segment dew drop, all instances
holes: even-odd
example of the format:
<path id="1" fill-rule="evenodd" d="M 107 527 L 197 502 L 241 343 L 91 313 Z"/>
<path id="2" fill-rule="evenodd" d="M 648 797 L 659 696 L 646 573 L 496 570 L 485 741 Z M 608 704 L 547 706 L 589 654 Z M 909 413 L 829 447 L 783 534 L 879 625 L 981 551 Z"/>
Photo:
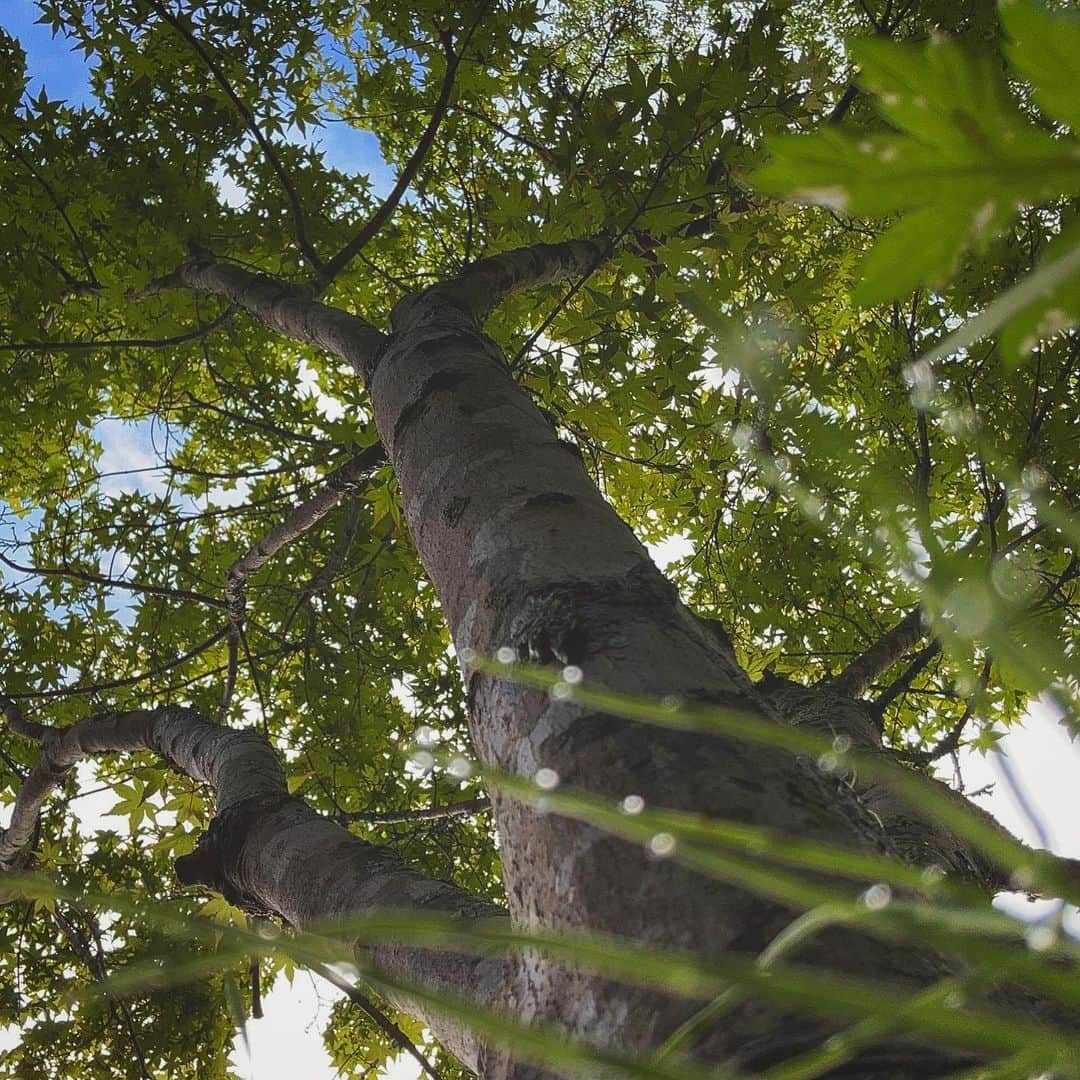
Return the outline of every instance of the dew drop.
<path id="1" fill-rule="evenodd" d="M 1046 486 L 1047 480 L 1047 474 L 1038 464 L 1030 464 L 1023 469 L 1021 476 L 1021 482 L 1024 488 L 1033 491 L 1040 489 Z"/>
<path id="2" fill-rule="evenodd" d="M 565 700 L 571 697 L 573 692 L 573 687 L 566 682 L 561 680 L 554 683 L 548 691 L 551 698 L 557 700 Z"/>
<path id="3" fill-rule="evenodd" d="M 653 835 L 649 841 L 649 849 L 652 854 L 658 857 L 666 857 L 670 855 L 675 851 L 676 845 L 676 840 L 674 836 L 669 833 L 663 832 Z"/>
<path id="4" fill-rule="evenodd" d="M 921 877 L 924 884 L 928 887 L 934 887 L 942 883 L 947 875 L 945 871 L 940 865 L 932 864 L 925 867 L 922 872 Z"/>
<path id="5" fill-rule="evenodd" d="M 670 694 L 662 697 L 660 704 L 665 711 L 673 712 L 682 708 L 686 703 L 685 698 L 677 694 Z"/>
<path id="6" fill-rule="evenodd" d="M 460 756 L 456 756 L 451 760 L 447 766 L 446 771 L 449 775 L 457 779 L 464 780 L 469 778 L 473 773 L 473 765 L 468 759 Z"/>
<path id="7" fill-rule="evenodd" d="M 501 664 L 508 665 L 514 663 L 516 656 L 515 651 L 508 646 L 502 646 L 496 652 L 496 659 Z"/>
<path id="8" fill-rule="evenodd" d="M 890 904 L 892 899 L 892 891 L 889 885 L 882 883 L 877 883 L 867 889 L 862 898 L 865 906 L 869 909 L 875 911 L 882 910 Z"/>
<path id="9" fill-rule="evenodd" d="M 824 185 L 819 187 L 804 188 L 791 192 L 791 198 L 796 201 L 824 206 L 842 212 L 847 206 L 849 199 L 849 193 L 847 189 L 836 185 Z"/>
<path id="10" fill-rule="evenodd" d="M 1052 948 L 1057 943 L 1058 935 L 1052 927 L 1045 925 L 1034 925 L 1026 932 L 1025 939 L 1029 948 L 1038 952 L 1044 952 Z"/>
<path id="11" fill-rule="evenodd" d="M 552 790 L 559 785 L 560 778 L 557 772 L 550 768 L 544 767 L 537 770 L 533 777 L 535 785 L 544 790 Z"/>
<path id="12" fill-rule="evenodd" d="M 466 646 L 459 651 L 458 654 L 461 664 L 470 665 L 474 662 L 476 656 L 475 650 L 470 647 Z"/>
<path id="13" fill-rule="evenodd" d="M 832 742 L 833 750 L 839 755 L 845 754 L 852 748 L 852 739 L 846 734 L 841 733 L 835 736 Z"/>
<path id="14" fill-rule="evenodd" d="M 636 794 L 632 794 L 625 797 L 620 804 L 622 812 L 629 815 L 636 815 L 641 813 L 645 807 L 645 799 L 641 796 Z"/>
<path id="15" fill-rule="evenodd" d="M 426 748 L 434 747 L 439 741 L 439 733 L 432 727 L 428 725 L 420 725 L 414 732 L 414 741 L 419 747 Z"/>
<path id="16" fill-rule="evenodd" d="M 817 762 L 817 766 L 819 770 L 827 774 L 836 772 L 840 764 L 840 759 L 835 753 L 827 752 L 818 757 Z"/>
<path id="17" fill-rule="evenodd" d="M 423 772 L 428 772 L 433 768 L 435 761 L 434 757 L 428 750 L 418 750 L 411 755 L 409 760 L 412 765 Z"/>
<path id="18" fill-rule="evenodd" d="M 1034 883 L 1034 876 L 1030 867 L 1022 866 L 1013 871 L 1010 877 L 1010 885 L 1014 891 L 1025 891 L 1030 890 Z"/>
<path id="19" fill-rule="evenodd" d="M 561 676 L 563 681 L 569 684 L 574 685 L 581 683 L 583 678 L 583 672 L 581 668 L 575 665 L 567 665 L 562 670 Z"/>
<path id="20" fill-rule="evenodd" d="M 744 451 L 750 448 L 754 442 L 754 433 L 751 426 L 741 424 L 736 426 L 731 435 L 731 441 L 737 450 Z"/>

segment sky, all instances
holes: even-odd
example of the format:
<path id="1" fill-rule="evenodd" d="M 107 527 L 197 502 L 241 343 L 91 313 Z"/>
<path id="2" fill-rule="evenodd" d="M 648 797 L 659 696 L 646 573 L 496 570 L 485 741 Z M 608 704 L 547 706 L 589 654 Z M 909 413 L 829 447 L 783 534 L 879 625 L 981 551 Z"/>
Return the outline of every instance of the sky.
<path id="1" fill-rule="evenodd" d="M 962 770 L 968 791 L 993 786 L 979 802 L 1024 841 L 1039 847 L 1039 831 L 1048 831 L 1051 850 L 1080 859 L 1080 815 L 1076 811 L 1077 780 L 1080 776 L 1080 744 L 1071 743 L 1049 707 L 1036 703 L 1023 728 L 1007 735 L 1000 745 L 1029 807 L 1025 811 L 1004 781 L 1000 759 L 971 752 L 962 753 Z M 298 972 L 291 988 L 283 979 L 264 999 L 265 1018 L 248 1024 L 251 1055 L 238 1040 L 233 1058 L 241 1074 L 254 1080 L 283 1080 L 299 1076 L 309 1080 L 328 1080 L 335 1076 L 322 1045 L 320 1030 L 340 992 L 323 982 Z M 53 39 L 47 27 L 35 25 L 37 10 L 32 0 L 0 0 L 0 26 L 19 38 L 27 52 L 32 77 L 28 90 L 35 96 L 44 85 L 50 97 L 81 101 L 89 94 L 88 68 L 81 53 L 72 52 L 65 41 Z M 108 481 L 118 489 L 153 490 L 161 481 L 155 471 L 155 434 L 148 425 L 104 424 L 97 433 L 105 449 L 102 468 L 116 471 L 141 470 Z M 329 164 L 370 172 L 376 192 L 384 193 L 392 183 L 392 173 L 379 154 L 375 137 L 337 124 L 314 134 L 325 150 Z M 995 906 L 1027 921 L 1047 916 L 1052 902 L 1031 903 L 1018 894 L 999 897 Z M 113 800 L 108 794 L 82 801 L 84 826 L 92 829 Z M 650 548 L 660 567 L 686 554 L 685 542 L 677 538 Z M 412 1080 L 420 1074 L 413 1059 L 403 1058 L 383 1073 L 387 1080 Z M 241 184 L 222 173 L 218 178 L 222 200 L 238 205 L 246 196 Z M 1080 918 L 1073 909 L 1065 926 L 1080 937 Z M 19 1033 L 0 1030 L 0 1046 L 9 1044 Z M 333 413 L 338 403 L 324 400 L 324 412 Z M 312 385 L 307 373 L 300 371 L 297 379 Z"/>

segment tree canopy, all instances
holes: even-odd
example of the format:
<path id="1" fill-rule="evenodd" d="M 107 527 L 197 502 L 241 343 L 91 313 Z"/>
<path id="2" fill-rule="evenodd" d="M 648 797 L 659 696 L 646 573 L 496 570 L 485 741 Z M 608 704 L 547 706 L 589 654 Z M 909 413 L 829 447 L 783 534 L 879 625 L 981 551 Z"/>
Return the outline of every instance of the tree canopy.
<path id="1" fill-rule="evenodd" d="M 1080 302 L 1080 21 L 1062 5 L 978 0 L 828 0 L 745 3 L 352 2 L 348 0 L 39 0 L 42 21 L 89 66 L 89 93 L 69 102 L 36 91 L 18 38 L 0 29 L 0 358 L 8 391 L 0 402 L 0 691 L 28 716 L 62 727 L 99 713 L 185 702 L 229 725 L 263 731 L 285 760 L 289 792 L 430 873 L 497 901 L 503 892 L 483 785 L 471 771 L 465 690 L 436 595 L 419 561 L 360 378 L 324 350 L 283 338 L 224 299 L 164 285 L 193 250 L 292 283 L 327 304 L 381 322 L 403 295 L 447 279 L 486 254 L 605 235 L 616 254 L 597 269 L 506 299 L 487 325 L 515 374 L 635 533 L 655 545 L 679 538 L 670 574 L 691 609 L 722 626 L 750 677 L 829 685 L 865 702 L 887 745 L 919 771 L 969 745 L 988 751 L 1042 694 L 1076 732 L 1078 378 Z M 180 988 L 122 999 L 110 991 L 58 1010 L 64 991 L 177 953 L 163 910 L 239 921 L 225 900 L 178 886 L 172 868 L 210 821 L 207 791 L 148 753 L 102 758 L 73 776 L 43 810 L 33 864 L 60 887 L 59 898 L 9 904 L 0 914 L 0 1024 L 22 1027 L 22 1045 L 0 1056 L 10 1076 L 224 1076 L 247 961 L 214 966 L 212 940 L 189 945 L 208 964 Z M 337 1007 L 325 1040 L 343 1075 L 369 1076 L 399 1045 L 361 1010 Z M 88 835 L 76 817 L 82 792 L 103 785 L 115 793 L 113 828 Z M 38 749 L 10 736 L 0 746 L 5 800 L 12 803 Z M 327 490 L 314 521 L 269 553 L 264 537 Z M 103 922 L 79 895 L 127 897 Z M 264 981 L 291 967 L 281 954 L 263 958 Z M 450 765 L 431 770 L 431 742 Z M 420 1027 L 394 1014 L 415 1041 Z"/>

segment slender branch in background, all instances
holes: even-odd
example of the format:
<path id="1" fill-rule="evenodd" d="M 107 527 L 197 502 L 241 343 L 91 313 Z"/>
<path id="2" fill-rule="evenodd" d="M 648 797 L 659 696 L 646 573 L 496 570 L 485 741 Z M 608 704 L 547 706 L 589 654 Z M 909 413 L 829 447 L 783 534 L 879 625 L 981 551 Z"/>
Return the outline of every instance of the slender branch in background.
<path id="1" fill-rule="evenodd" d="M 256 955 L 251 958 L 249 966 L 249 980 L 251 996 L 251 1019 L 263 1019 L 261 987 L 261 975 L 259 959 Z"/>
<path id="2" fill-rule="evenodd" d="M 442 35 L 442 42 L 446 56 L 446 67 L 439 95 L 427 125 L 412 154 L 401 171 L 393 188 L 376 211 L 352 238 L 328 261 L 313 274 L 310 283 L 315 295 L 321 293 L 377 233 L 390 218 L 414 179 L 431 148 L 448 109 L 454 81 L 466 47 L 483 14 L 483 7 L 456 51 L 451 48 L 448 36 Z"/>
<path id="3" fill-rule="evenodd" d="M 287 636 L 299 611 L 314 597 L 330 585 L 343 566 L 356 535 L 360 520 L 360 507 L 358 499 L 354 498 L 350 500 L 347 517 L 326 562 L 309 580 L 303 587 L 293 607 L 284 621 L 282 635 Z"/>
<path id="4" fill-rule="evenodd" d="M 833 691 L 852 697 L 858 697 L 862 695 L 878 675 L 885 671 L 912 649 L 927 635 L 923 626 L 921 606 L 916 606 L 908 614 L 861 654 L 854 659 L 836 676 L 826 680 Z"/>
<path id="5" fill-rule="evenodd" d="M 89 284 L 94 287 L 99 286 L 91 263 L 81 237 L 69 217 L 63 203 L 51 185 L 41 172 L 23 155 L 18 146 L 5 135 L 0 134 L 0 140 L 20 163 L 26 168 L 41 187 L 63 221 L 78 251 L 89 277 Z"/>
<path id="6" fill-rule="evenodd" d="M 322 263 L 308 236 L 305 215 L 297 190 L 273 146 L 260 129 L 251 110 L 242 100 L 232 86 L 221 67 L 213 58 L 193 31 L 180 17 L 172 12 L 159 0 L 146 0 L 150 7 L 182 37 L 203 62 L 215 80 L 242 118 L 249 133 L 259 146 L 265 158 L 277 177 L 289 204 L 297 246 L 305 258 L 316 268 L 321 267 Z"/>
<path id="7" fill-rule="evenodd" d="M 524 146 L 533 151 L 545 166 L 556 173 L 560 172 L 560 164 L 554 154 L 541 143 L 520 132 L 513 131 L 495 119 L 474 108 L 459 102 L 453 106 L 456 111 L 473 118 L 488 126 L 503 136 Z"/>
<path id="8" fill-rule="evenodd" d="M 225 601 L 193 591 L 125 580 L 67 567 L 44 567 L 18 564 L 0 552 L 0 562 L 14 571 L 40 577 L 56 576 L 72 580 L 140 593 L 199 603 L 204 605 L 222 609 L 227 607 Z"/>
<path id="9" fill-rule="evenodd" d="M 426 1074 L 434 1080 L 442 1080 L 441 1076 L 413 1042 L 375 1003 L 358 989 L 353 983 L 339 975 L 326 965 L 315 964 L 310 968 L 346 995 L 350 1001 L 364 1013 L 398 1046 L 414 1058 Z"/>
<path id="10" fill-rule="evenodd" d="M 83 696 L 134 685 L 155 677 L 182 665 L 206 651 L 228 634 L 230 627 L 226 624 L 188 652 L 139 674 L 119 679 L 92 684 L 58 688 L 54 690 L 17 692 L 7 696 L 11 699 L 24 700 L 50 700 L 72 696 Z"/>
<path id="11" fill-rule="evenodd" d="M 958 750 L 964 730 L 974 711 L 977 702 L 988 686 L 992 660 L 988 657 L 984 662 L 980 677 L 979 691 L 969 699 L 960 717 L 948 733 L 931 747 L 925 750 L 895 750 L 896 757 L 920 765 L 927 765 Z"/>
<path id="12" fill-rule="evenodd" d="M 490 809 L 490 800 L 484 796 L 469 800 L 418 809 L 395 811 L 386 811 L 340 812 L 335 817 L 341 822 L 359 822 L 373 824 L 393 824 L 423 822 L 458 816 L 464 816 L 482 813 Z"/>
<path id="13" fill-rule="evenodd" d="M 891 3 L 887 3 L 880 22 L 875 18 L 865 3 L 860 2 L 876 33 L 882 37 L 889 38 L 895 31 L 913 7 L 913 2 L 903 5 L 893 14 L 891 10 Z M 843 120 L 859 93 L 859 87 L 855 81 L 851 81 L 827 118 L 827 124 L 836 125 Z"/>
<path id="14" fill-rule="evenodd" d="M 220 327 L 235 312 L 235 304 L 229 304 L 221 313 L 208 323 L 200 325 L 192 330 L 166 338 L 143 338 L 109 339 L 94 341 L 30 341 L 18 343 L 0 343 L 0 352 L 19 352 L 92 351 L 100 349 L 145 348 L 167 348 L 203 338 Z"/>
<path id="15" fill-rule="evenodd" d="M 850 82 L 829 115 L 826 122 L 832 125 L 838 125 L 846 115 L 859 93 L 859 88 L 855 82 Z"/>
<path id="16" fill-rule="evenodd" d="M 227 713 L 235 686 L 240 642 L 242 637 L 246 604 L 245 587 L 250 576 L 260 570 L 283 548 L 308 532 L 348 494 L 355 492 L 364 484 L 372 472 L 386 461 L 385 449 L 378 443 L 360 452 L 340 467 L 327 475 L 317 493 L 295 508 L 286 520 L 275 526 L 229 568 L 224 587 L 225 604 L 229 619 L 229 671 L 219 712 L 221 718 Z"/>
<path id="17" fill-rule="evenodd" d="M 914 680 L 941 651 L 942 647 L 940 640 L 935 639 L 921 649 L 901 675 L 882 692 L 875 700 L 872 707 L 875 714 L 880 717 L 891 703 L 908 689 Z"/>

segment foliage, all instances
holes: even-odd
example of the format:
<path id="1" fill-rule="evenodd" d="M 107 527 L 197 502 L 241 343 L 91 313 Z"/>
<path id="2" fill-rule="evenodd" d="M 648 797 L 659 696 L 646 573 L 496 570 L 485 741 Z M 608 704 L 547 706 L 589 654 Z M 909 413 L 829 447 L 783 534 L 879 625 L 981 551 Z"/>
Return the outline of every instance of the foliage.
<path id="1" fill-rule="evenodd" d="M 490 325 L 521 380 L 583 456 L 613 505 L 647 542 L 682 536 L 689 551 L 670 567 L 685 600 L 725 624 L 747 669 L 811 682 L 838 673 L 919 604 L 933 632 L 900 653 L 867 690 L 891 745 L 917 755 L 954 740 L 988 750 L 1039 693 L 1076 718 L 1077 373 L 1080 27 L 1074 14 L 1028 0 L 882 3 L 541 4 L 528 0 L 460 6 L 296 0 L 254 4 L 41 0 L 42 19 L 88 68 L 88 92 L 63 102 L 35 85 L 18 41 L 0 31 L 1 358 L 9 391 L 0 402 L 0 493 L 5 557 L 0 627 L 4 690 L 59 725 L 107 709 L 187 699 L 213 713 L 227 663 L 220 595 L 228 567 L 325 474 L 376 437 L 353 373 L 214 304 L 178 292 L 135 301 L 131 294 L 174 267 L 194 240 L 235 261 L 301 282 L 374 212 L 421 138 L 448 70 L 445 36 L 465 59 L 453 73 L 451 105 L 406 199 L 329 289 L 327 300 L 381 321 L 398 296 L 489 252 L 608 230 L 621 241 L 618 259 L 588 280 L 511 299 Z M 460 681 L 436 602 L 403 524 L 392 475 L 386 468 L 252 581 L 244 658 L 228 721 L 263 727 L 286 759 L 292 789 L 332 816 L 413 808 L 480 794 L 481 780 L 408 764 L 414 731 L 434 728 L 448 757 L 469 754 Z M 104 934 L 110 970 L 169 953 L 151 914 L 173 891 L 169 865 L 206 823 L 205 795 L 149 759 L 101 761 L 83 786 L 109 785 L 116 828 L 87 838 L 73 823 L 74 787 L 44 820 L 37 864 L 69 896 L 139 897 Z M 2 1060 L 12 1075 L 127 1075 L 124 1017 L 106 1006 L 51 1013 L 62 986 L 100 983 L 44 909 L 18 904 L 0 914 L 1 1022 L 25 1025 L 25 1043 Z M 158 1075 L 227 1076 L 223 963 L 242 986 L 245 939 L 185 991 L 182 1034 L 169 996 L 149 991 L 132 1002 L 139 1044 Z M 435 874 L 498 897 L 498 856 L 484 816 L 351 827 Z M 348 1008 L 337 1009 L 326 1040 L 336 1063 L 385 1061 L 386 1037 Z M 780 888 L 771 869 L 749 880 L 751 864 L 678 832 L 686 823 L 641 823 L 676 837 L 680 857 L 702 845 L 750 887 Z M 944 944 L 966 956 L 986 923 L 959 899 Z M 4 740 L 6 798 L 32 759 L 30 746 Z M 1039 986 L 1050 968 L 1033 959 L 1020 976 Z M 575 807 L 612 828 L 611 808 Z M 187 920 L 208 898 L 178 901 Z M 933 1000 L 911 1024 L 943 1012 Z"/>

